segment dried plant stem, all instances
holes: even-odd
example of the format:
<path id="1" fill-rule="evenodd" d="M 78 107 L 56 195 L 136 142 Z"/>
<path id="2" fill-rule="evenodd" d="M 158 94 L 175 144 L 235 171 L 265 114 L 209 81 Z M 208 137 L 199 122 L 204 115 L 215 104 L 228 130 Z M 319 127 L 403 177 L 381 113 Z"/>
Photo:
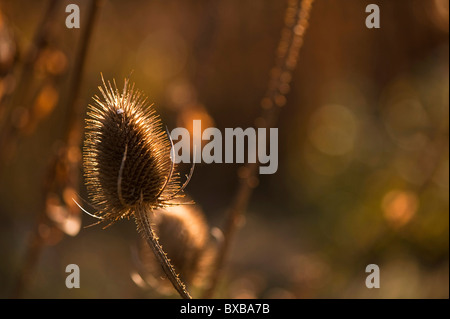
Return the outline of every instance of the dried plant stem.
<path id="1" fill-rule="evenodd" d="M 192 299 L 192 298 L 187 290 L 185 285 L 180 279 L 171 263 L 159 242 L 157 237 L 152 228 L 147 212 L 144 208 L 139 207 L 135 212 L 135 216 L 138 229 L 154 253 L 161 266 L 167 277 L 175 288 L 182 298 L 187 299 Z"/>
<path id="2" fill-rule="evenodd" d="M 81 82 L 87 53 L 97 16 L 99 10 L 103 3 L 103 0 L 91 0 L 89 14 L 86 24 L 84 28 L 78 53 L 75 60 L 73 68 L 74 71 L 67 99 L 68 103 L 67 107 L 68 111 L 66 117 L 66 123 L 68 123 L 68 129 L 64 138 L 67 143 L 72 146 L 77 146 L 80 144 L 83 119 L 85 108 L 84 104 L 80 104 L 78 97 L 81 86 Z"/>
<path id="3" fill-rule="evenodd" d="M 19 129 L 12 124 L 11 119 L 11 114 L 15 106 L 22 106 L 30 108 L 32 103 L 26 100 L 29 96 L 30 85 L 34 69 L 33 67 L 38 57 L 40 52 L 46 45 L 50 29 L 50 23 L 56 12 L 58 0 L 51 0 L 49 3 L 33 37 L 32 42 L 25 55 L 23 65 L 19 73 L 18 82 L 15 89 L 15 93 L 8 101 L 5 105 L 6 109 L 4 113 L 5 116 L 0 118 L 0 148 L 3 152 L 0 152 L 0 160 L 7 160 L 8 152 L 4 150 L 10 150 L 10 146 L 15 144 L 20 137 L 21 133 Z"/>
<path id="4" fill-rule="evenodd" d="M 77 188 L 78 178 L 79 163 L 67 160 L 69 147 L 73 146 L 78 147 L 81 140 L 81 136 L 82 118 L 77 114 L 82 114 L 79 105 L 76 101 L 79 91 L 83 68 L 85 62 L 87 50 L 101 0 L 91 0 L 87 21 L 80 39 L 80 46 L 78 51 L 76 57 L 72 82 L 70 89 L 67 107 L 68 113 L 68 118 L 66 119 L 67 129 L 64 138 L 64 149 L 62 154 L 57 154 L 50 166 L 44 182 L 43 199 L 37 221 L 26 248 L 25 258 L 12 293 L 12 298 L 18 298 L 22 296 L 27 284 L 29 283 L 41 253 L 46 244 L 46 239 L 43 238 L 39 230 L 42 225 L 54 227 L 48 217 L 47 218 L 45 200 L 51 192 L 60 191 L 66 187 Z M 61 167 L 67 167 L 64 171 L 68 172 L 68 176 L 62 178 L 56 173 L 61 171 Z M 66 184 L 61 186 L 61 180 Z M 53 6 L 54 2 L 53 0 L 50 6 Z"/>
<path id="5" fill-rule="evenodd" d="M 275 66 L 272 70 L 268 88 L 264 97 L 261 102 L 262 113 L 258 121 L 258 126 L 268 128 L 272 127 L 276 124 L 280 108 L 287 102 L 285 96 L 289 90 L 289 85 L 292 78 L 292 73 L 297 64 L 298 54 L 303 42 L 303 37 L 308 26 L 308 22 L 313 1 L 315 0 L 289 0 L 285 16 L 285 24 L 276 53 L 276 59 Z M 223 228 L 224 238 L 218 253 L 215 263 L 215 268 L 212 274 L 209 286 L 204 293 L 204 298 L 212 298 L 221 275 L 225 259 L 229 252 L 231 243 L 237 230 L 239 223 L 246 209 L 253 190 L 257 184 L 257 174 L 258 164 L 254 163 L 248 163 L 245 167 L 233 202 L 230 208 L 227 212 L 225 224 Z"/>
<path id="6" fill-rule="evenodd" d="M 73 149 L 78 149 L 82 139 L 83 115 L 86 106 L 78 100 L 87 53 L 97 16 L 103 0 L 91 0 L 87 20 L 82 33 L 78 51 L 74 61 L 72 77 L 68 92 L 66 110 L 67 108 L 66 118 L 64 122 L 67 124 L 67 129 L 64 134 L 63 138 L 64 144 L 64 156 L 61 158 L 64 163 L 58 163 L 54 166 L 68 164 L 68 182 L 70 187 L 77 190 L 79 186 L 79 177 L 80 159 L 67 161 L 68 153 Z"/>
<path id="7" fill-rule="evenodd" d="M 57 1 L 51 0 L 48 5 L 47 8 L 34 36 L 32 43 L 25 56 L 24 63 L 17 86 L 16 92 L 21 92 L 21 94 L 16 96 L 17 99 L 23 99 L 27 94 L 35 61 L 40 50 L 45 44 L 45 37 L 47 36 L 49 28 L 49 22 L 55 13 Z M 39 233 L 38 227 L 34 227 L 36 228 L 30 236 L 28 241 L 24 260 L 11 295 L 12 298 L 16 298 L 21 297 L 25 289 L 26 284 L 30 281 L 31 274 L 38 260 L 45 242 Z M 6 116 L 2 119 L 0 123 L 3 129 L 0 133 L 0 148 L 4 150 L 8 149 L 11 144 L 15 142 L 19 134 L 12 126 L 10 122 L 8 113 L 6 112 Z M 40 214 L 35 225 L 40 225 L 46 219 L 46 215 Z M 12 103 L 15 99 L 10 99 L 7 111 L 11 111 Z"/>

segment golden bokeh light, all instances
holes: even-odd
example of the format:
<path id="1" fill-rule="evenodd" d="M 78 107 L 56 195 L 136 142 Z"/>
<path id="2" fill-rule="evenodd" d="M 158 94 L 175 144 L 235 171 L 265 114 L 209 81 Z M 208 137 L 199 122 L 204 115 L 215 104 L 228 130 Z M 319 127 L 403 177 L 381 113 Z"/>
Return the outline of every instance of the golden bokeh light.
<path id="1" fill-rule="evenodd" d="M 383 198 L 382 203 L 382 208 L 384 217 L 390 226 L 394 228 L 399 228 L 405 225 L 414 217 L 417 212 L 419 205 L 419 200 L 416 194 L 412 192 L 408 191 L 400 190 L 392 190 L 386 194 Z"/>
<path id="2" fill-rule="evenodd" d="M 351 110 L 345 106 L 333 104 L 323 106 L 316 111 L 311 117 L 309 124 L 308 136 L 310 141 L 318 150 L 327 155 L 334 156 L 338 156 L 343 155 L 352 151 L 356 140 L 358 129 L 358 125 L 357 120 Z"/>

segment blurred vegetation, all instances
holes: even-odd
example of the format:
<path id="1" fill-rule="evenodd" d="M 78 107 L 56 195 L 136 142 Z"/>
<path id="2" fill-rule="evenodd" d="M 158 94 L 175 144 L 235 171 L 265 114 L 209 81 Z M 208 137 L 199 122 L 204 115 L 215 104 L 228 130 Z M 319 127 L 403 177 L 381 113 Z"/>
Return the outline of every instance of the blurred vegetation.
<path id="1" fill-rule="evenodd" d="M 445 0 L 352 1 L 318 0 L 313 6 L 311 18 L 287 100 L 279 119 L 279 169 L 275 175 L 261 175 L 226 267 L 226 275 L 221 282 L 218 297 L 260 298 L 449 298 L 449 157 L 448 140 L 449 96 L 449 3 Z M 107 79 L 116 78 L 119 86 L 133 69 L 132 80 L 147 95 L 169 128 L 192 125 L 192 119 L 202 119 L 202 127 L 253 127 L 272 67 L 284 17 L 285 1 L 224 0 L 220 1 L 132 1 L 106 0 L 101 6 L 91 40 L 77 102 L 85 108 L 98 89 L 101 71 Z M 67 108 L 71 78 L 88 5 L 86 1 L 59 1 L 38 51 L 29 50 L 48 4 L 44 1 L 2 0 L 0 4 L 0 131 L 10 130 L 0 149 L 0 245 L 2 252 L 0 267 L 0 297 L 9 297 L 22 262 L 28 238 L 36 223 L 43 201 L 43 191 L 49 165 L 59 151 L 70 121 Z M 96 221 L 87 215 L 61 222 L 61 201 L 68 203 L 76 190 L 63 188 L 58 196 L 44 199 L 49 218 L 60 225 L 61 231 L 51 231 L 42 224 L 38 229 L 47 242 L 24 296 L 32 298 L 145 298 L 163 296 L 136 278 L 132 252 L 137 240 L 134 222 L 121 222 L 103 231 L 100 227 L 83 228 Z M 203 209 L 211 226 L 220 226 L 236 189 L 238 164 L 199 164 L 187 189 L 189 194 Z M 71 263 L 79 264 L 81 271 L 81 289 L 66 289 L 64 268 Z M 381 10 L 381 29 L 365 28 L 365 6 L 370 3 L 378 3 Z M 372 263 L 378 264 L 381 271 L 381 289 L 365 288 L 365 266 Z M 80 4 L 82 29 L 67 29 L 65 8 L 68 3 Z M 80 149 L 74 148 L 68 152 L 69 161 L 77 162 L 81 155 Z M 81 197 L 86 197 L 79 168 Z"/>

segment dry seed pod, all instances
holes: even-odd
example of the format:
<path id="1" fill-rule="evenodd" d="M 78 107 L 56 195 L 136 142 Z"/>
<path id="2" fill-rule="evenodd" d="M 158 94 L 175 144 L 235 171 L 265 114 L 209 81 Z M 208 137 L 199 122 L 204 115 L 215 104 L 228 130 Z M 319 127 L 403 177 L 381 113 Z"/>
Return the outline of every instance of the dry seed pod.
<path id="1" fill-rule="evenodd" d="M 194 205 L 178 206 L 170 207 L 156 211 L 152 219 L 154 229 L 159 238 L 161 244 L 182 280 L 187 284 L 191 284 L 195 286 L 202 286 L 207 278 L 213 258 L 214 251 L 213 246 L 209 240 L 209 228 L 200 209 Z M 161 270 L 154 255 L 145 243 L 141 243 L 139 254 L 142 263 L 144 276 L 150 284 L 164 293 L 167 292 L 169 283 L 165 280 L 158 280 L 165 275 Z"/>
<path id="2" fill-rule="evenodd" d="M 179 195 L 189 181 L 190 178 L 180 187 L 178 176 L 174 171 L 175 166 L 171 159 L 171 142 L 162 129 L 160 121 L 142 94 L 134 89 L 134 84 L 130 87 L 126 78 L 122 94 L 118 90 L 114 81 L 114 88 L 103 80 L 103 87 L 99 87 L 104 100 L 95 95 L 95 104 L 89 106 L 84 145 L 83 162 L 85 179 L 89 197 L 98 211 L 97 218 L 112 223 L 120 219 L 134 216 L 137 224 L 138 230 L 143 236 L 173 286 L 183 298 L 190 299 L 191 297 L 163 250 L 152 228 L 148 214 L 154 209 L 174 205 L 173 200 L 183 196 Z"/>
<path id="3" fill-rule="evenodd" d="M 138 206 L 150 209 L 169 205 L 171 200 L 179 196 L 180 187 L 177 175 L 173 173 L 174 165 L 170 157 L 171 145 L 166 133 L 161 127 L 161 122 L 142 94 L 134 89 L 134 83 L 130 88 L 127 79 L 122 93 L 119 93 L 114 81 L 114 90 L 109 81 L 107 86 L 103 79 L 104 87 L 99 87 L 104 100 L 95 95 L 95 104 L 89 106 L 84 146 L 84 156 L 83 161 L 87 190 L 93 204 L 98 210 L 98 215 L 105 220 L 114 221 L 123 218 L 128 218 Z"/>

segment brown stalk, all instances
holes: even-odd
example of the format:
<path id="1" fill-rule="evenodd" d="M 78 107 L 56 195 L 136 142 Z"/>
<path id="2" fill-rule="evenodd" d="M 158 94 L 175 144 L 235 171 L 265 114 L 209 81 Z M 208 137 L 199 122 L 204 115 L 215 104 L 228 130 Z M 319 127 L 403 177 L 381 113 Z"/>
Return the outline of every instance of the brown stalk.
<path id="1" fill-rule="evenodd" d="M 147 211 L 140 206 L 135 212 L 135 216 L 138 229 L 141 233 L 146 241 L 153 251 L 158 261 L 162 267 L 167 277 L 175 288 L 182 298 L 187 299 L 192 299 L 184 284 L 180 279 L 163 249 L 162 248 L 148 218 Z"/>
<path id="2" fill-rule="evenodd" d="M 16 94 L 6 102 L 6 111 L 4 112 L 5 116 L 0 119 L 0 145 L 0 149 L 5 151 L 0 153 L 3 154 L 0 160 L 4 160 L 11 145 L 15 144 L 21 133 L 20 130 L 11 123 L 11 114 L 13 106 L 24 105 L 27 107 L 31 107 L 31 103 L 26 103 L 25 99 L 29 96 L 29 91 L 33 73 L 34 72 L 33 67 L 40 52 L 46 45 L 50 27 L 50 23 L 57 9 L 57 0 L 50 0 L 41 21 L 38 26 L 33 38 L 32 42 L 25 55 L 23 64 L 15 91 L 21 94 Z"/>
<path id="3" fill-rule="evenodd" d="M 99 8 L 103 0 L 92 0 L 89 6 L 89 10 L 86 24 L 83 28 L 80 40 L 80 46 L 75 58 L 73 76 L 69 91 L 67 102 L 67 130 L 64 136 L 64 145 L 63 152 L 55 156 L 51 163 L 46 177 L 44 182 L 43 199 L 36 223 L 26 248 L 25 258 L 21 268 L 14 288 L 12 294 L 12 298 L 20 298 L 23 294 L 26 288 L 29 283 L 41 253 L 46 244 L 46 240 L 39 229 L 44 225 L 54 229 L 56 228 L 46 214 L 46 198 L 53 192 L 60 191 L 65 187 L 78 188 L 78 178 L 79 162 L 67 161 L 67 151 L 72 147 L 78 147 L 81 139 L 82 113 L 81 104 L 77 102 L 87 51 Z M 66 184 L 61 186 L 61 176 L 58 176 L 58 171 L 61 171 L 61 167 L 67 168 L 68 176 L 62 182 Z M 53 7 L 55 1 L 51 0 L 50 7 Z"/>
<path id="4" fill-rule="evenodd" d="M 303 42 L 303 38 L 307 27 L 313 0 L 289 0 L 285 16 L 285 24 L 276 53 L 276 60 L 275 65 L 271 72 L 271 76 L 266 93 L 261 102 L 262 109 L 259 126 L 265 128 L 273 127 L 277 121 L 280 109 L 286 102 L 285 96 L 292 78 L 292 74 L 297 64 L 298 55 Z M 204 298 L 212 298 L 223 271 L 223 265 L 229 253 L 231 244 L 239 225 L 239 222 L 247 209 L 248 203 L 254 188 L 256 187 L 258 163 L 247 163 L 244 168 L 245 176 L 241 178 L 235 196 L 233 203 L 227 212 L 223 232 L 224 238 L 218 253 L 214 270 L 212 274 L 209 286 L 204 293 Z"/>

